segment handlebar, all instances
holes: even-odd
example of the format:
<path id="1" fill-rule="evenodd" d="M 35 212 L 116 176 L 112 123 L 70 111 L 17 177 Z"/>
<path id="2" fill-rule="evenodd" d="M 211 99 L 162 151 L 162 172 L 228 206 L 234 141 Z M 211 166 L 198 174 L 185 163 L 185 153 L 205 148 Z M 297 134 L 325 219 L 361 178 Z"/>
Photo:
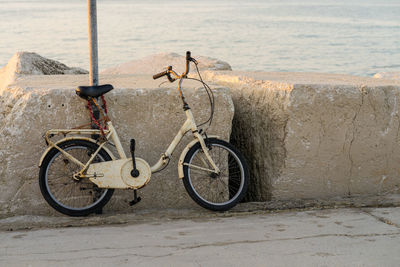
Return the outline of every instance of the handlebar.
<path id="1" fill-rule="evenodd" d="M 153 75 L 153 79 L 157 79 L 163 77 L 161 76 L 167 75 L 168 71 L 167 69 L 166 71 Z"/>
<path id="2" fill-rule="evenodd" d="M 174 72 L 172 70 L 172 66 L 168 66 L 166 71 L 153 75 L 153 79 L 157 79 L 161 77 L 166 75 L 168 79 L 171 83 L 175 81 L 175 79 L 170 76 L 170 73 Z"/>
<path id="3" fill-rule="evenodd" d="M 198 67 L 197 68 L 198 63 L 195 59 L 191 57 L 191 52 L 187 50 L 186 55 L 186 68 L 185 72 L 180 75 L 178 75 L 173 69 L 172 71 L 172 66 L 166 67 L 168 68 L 164 71 L 157 74 L 153 75 L 153 79 L 157 79 L 166 76 L 171 83 L 178 79 L 180 80 L 178 84 L 178 88 L 179 92 L 183 105 L 184 112 L 190 109 L 189 105 L 187 103 L 183 94 L 181 86 L 183 79 L 188 78 L 187 76 L 190 70 L 190 62 L 192 62 L 196 65 L 196 69 L 198 73 L 199 77 L 199 79 L 193 79 L 202 83 L 204 88 L 206 91 L 208 95 L 210 101 L 211 111 L 210 118 L 205 122 L 201 124 L 200 125 L 200 126 L 206 124 L 204 123 L 210 122 L 210 126 L 214 112 L 214 97 L 212 92 L 208 85 L 204 83 L 203 79 L 201 77 Z M 174 78 L 171 77 L 171 73 L 172 74 Z"/>
<path id="4" fill-rule="evenodd" d="M 190 70 L 190 61 L 195 62 L 193 63 L 197 64 L 197 61 L 193 58 L 191 57 L 191 53 L 192 52 L 188 51 L 186 53 L 186 68 L 185 72 L 181 75 L 179 76 L 176 72 L 172 70 L 172 66 L 169 66 L 166 71 L 161 72 L 157 74 L 153 75 L 153 79 L 157 79 L 162 77 L 166 75 L 167 76 L 169 81 L 172 82 L 173 82 L 177 79 L 185 78 L 186 78 Z M 175 77 L 176 79 L 173 78 L 169 75 L 172 73 Z"/>

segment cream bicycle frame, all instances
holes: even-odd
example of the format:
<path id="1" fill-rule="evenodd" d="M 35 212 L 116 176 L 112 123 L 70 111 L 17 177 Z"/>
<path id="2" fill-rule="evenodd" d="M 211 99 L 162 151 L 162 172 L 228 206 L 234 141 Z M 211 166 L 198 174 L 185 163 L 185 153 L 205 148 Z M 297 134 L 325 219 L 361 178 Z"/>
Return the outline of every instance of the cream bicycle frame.
<path id="1" fill-rule="evenodd" d="M 105 140 L 101 142 L 98 148 L 92 155 L 88 162 L 84 163 L 81 162 L 70 154 L 59 147 L 58 144 L 66 139 L 71 140 L 82 139 L 90 141 L 93 141 L 93 139 L 77 136 L 63 139 L 55 143 L 50 140 L 51 136 L 60 134 L 64 135 L 71 134 L 86 135 L 101 134 L 101 130 L 91 129 L 55 129 L 47 131 L 45 135 L 45 139 L 49 146 L 47 150 L 43 155 L 40 161 L 39 167 L 47 153 L 52 147 L 58 149 L 62 154 L 75 163 L 82 167 L 78 174 L 80 178 L 90 178 L 91 174 L 85 174 L 87 169 L 101 149 L 105 149 L 109 154 L 113 154 L 104 146 L 109 142 L 110 138 L 113 142 L 119 155 L 120 159 L 125 159 L 127 158 L 118 135 L 111 121 L 108 119 L 107 124 L 108 130 L 104 130 Z M 151 173 L 153 173 L 161 170 L 167 163 L 175 149 L 187 132 L 191 131 L 195 140 L 188 144 L 182 153 L 178 164 L 179 178 L 183 178 L 183 161 L 184 157 L 192 145 L 198 141 L 199 141 L 207 160 L 213 169 L 210 169 L 194 165 L 184 164 L 191 167 L 211 172 L 219 173 L 220 171 L 210 156 L 203 137 L 198 131 L 193 115 L 190 109 L 185 110 L 187 118 L 167 149 L 161 156 L 157 163 L 151 166 Z M 114 156 L 112 160 L 116 160 Z"/>

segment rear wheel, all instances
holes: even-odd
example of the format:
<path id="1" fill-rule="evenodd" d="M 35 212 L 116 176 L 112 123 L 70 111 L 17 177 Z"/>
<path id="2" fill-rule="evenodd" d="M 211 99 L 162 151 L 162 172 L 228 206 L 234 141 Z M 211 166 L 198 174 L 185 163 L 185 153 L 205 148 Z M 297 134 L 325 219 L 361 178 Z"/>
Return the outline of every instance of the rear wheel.
<path id="1" fill-rule="evenodd" d="M 81 167 L 69 159 L 56 148 L 52 148 L 46 155 L 40 168 L 39 177 L 39 183 L 42 195 L 49 204 L 59 212 L 71 216 L 85 216 L 89 214 L 100 210 L 110 199 L 113 193 L 114 189 L 103 189 L 98 187 L 87 178 L 75 180 L 72 175 L 80 171 Z M 70 140 L 58 144 L 59 147 L 83 163 L 86 163 L 97 149 L 99 145 L 85 140 Z M 102 148 L 93 161 L 94 162 L 108 161 L 112 159 L 110 155 Z"/>
<path id="2" fill-rule="evenodd" d="M 243 157 L 236 148 L 229 143 L 215 138 L 209 138 L 206 143 L 211 157 L 220 170 L 219 174 L 208 171 L 212 168 L 205 155 L 199 142 L 192 147 L 185 156 L 183 169 L 184 173 L 183 183 L 188 193 L 196 203 L 205 208 L 216 211 L 226 211 L 233 207 L 243 199 L 247 191 L 249 180 L 249 173 L 247 165 Z"/>

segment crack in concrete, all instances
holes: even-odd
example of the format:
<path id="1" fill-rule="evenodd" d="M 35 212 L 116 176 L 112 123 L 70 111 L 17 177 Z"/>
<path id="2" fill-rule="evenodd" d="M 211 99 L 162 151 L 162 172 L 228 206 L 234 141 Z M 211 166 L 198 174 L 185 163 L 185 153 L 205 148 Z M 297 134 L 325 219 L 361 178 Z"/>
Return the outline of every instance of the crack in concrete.
<path id="1" fill-rule="evenodd" d="M 348 193 L 349 197 L 351 195 L 351 191 L 350 189 L 352 181 L 352 176 L 354 164 L 353 159 L 351 155 L 351 151 L 353 143 L 355 139 L 356 131 L 356 127 L 355 122 L 357 118 L 360 113 L 362 107 L 364 103 L 364 95 L 366 92 L 364 87 L 362 87 L 360 91 L 361 91 L 361 103 L 352 120 L 353 130 L 352 135 L 352 139 L 350 140 L 348 154 L 350 163 L 349 178 L 348 189 Z"/>
<path id="2" fill-rule="evenodd" d="M 400 229 L 400 225 L 396 223 L 395 223 L 388 219 L 380 216 L 378 216 L 372 213 L 365 209 L 361 209 L 365 214 L 369 215 L 379 221 L 391 226 L 393 226 L 399 229 Z"/>
<path id="3" fill-rule="evenodd" d="M 209 243 L 205 243 L 192 246 L 176 245 L 158 246 L 154 246 L 154 247 L 166 249 L 170 249 L 187 250 L 200 248 L 205 247 L 218 247 L 241 244 L 251 244 L 271 242 L 288 241 L 293 241 L 318 238 L 337 237 L 355 238 L 370 237 L 397 236 L 400 236 L 400 232 L 396 233 L 386 233 L 356 234 L 325 234 L 305 236 L 289 238 L 265 239 L 258 240 L 254 240 L 222 241 Z M 72 250 L 52 251 L 46 252 L 28 253 L 31 255 L 44 255 L 62 253 L 74 253 L 94 251 L 98 254 L 98 250 L 104 250 L 109 251 L 115 250 L 119 251 L 124 250 L 134 250 L 146 248 L 146 246 L 135 246 L 133 247 L 116 248 L 108 247 L 99 247 L 88 249 L 76 249 Z M 149 255 L 134 253 L 128 253 L 115 255 L 101 256 L 95 256 L 99 258 L 103 257 L 106 258 L 126 256 L 134 256 L 143 257 L 158 258 L 167 257 L 173 255 L 173 252 L 155 256 L 153 255 Z M 373 215 L 365 211 L 367 213 L 381 221 L 394 226 L 400 228 L 399 226 L 389 221 L 389 222 Z M 85 259 L 91 257 L 76 257 L 73 259 Z M 14 256 L 19 256 L 19 254 L 8 254 L 7 257 Z"/>
<path id="4" fill-rule="evenodd" d="M 128 250 L 135 250 L 143 248 L 146 248 L 146 246 L 135 246 L 133 247 L 114 248 L 110 247 L 99 247 L 87 249 L 77 249 L 69 250 L 55 251 L 43 252 L 29 253 L 29 255 L 47 255 L 51 254 L 52 255 L 62 253 L 60 254 L 73 253 L 84 253 L 92 251 L 96 252 L 96 258 L 108 258 L 128 256 L 135 256 L 153 258 L 160 258 L 169 256 L 173 255 L 173 253 L 169 253 L 160 255 L 149 255 L 134 253 L 117 254 L 113 255 L 101 256 L 99 252 L 101 250 L 106 251 L 110 251 L 117 250 L 115 251 Z M 74 260 L 80 260 L 93 258 L 92 256 L 89 256 L 85 257 L 74 257 Z M 20 256 L 20 254 L 8 254 L 5 256 Z M 173 248 L 178 246 L 166 246 L 163 248 Z M 51 259 L 42 259 L 45 260 L 53 260 Z M 68 260 L 72 260 L 70 259 L 65 259 Z M 65 261 L 63 260 L 58 260 L 61 261 Z M 157 246 L 155 247 L 159 247 L 161 246 Z"/>
<path id="5" fill-rule="evenodd" d="M 369 237 L 392 236 L 400 236 L 400 232 L 396 233 L 386 233 L 380 234 L 376 233 L 368 234 L 326 234 L 307 236 L 291 238 L 270 239 L 256 240 L 231 241 L 229 242 L 219 242 L 200 244 L 195 246 L 183 247 L 180 249 L 194 249 L 204 247 L 208 247 L 213 246 L 215 247 L 232 245 L 239 244 L 246 244 L 263 243 L 267 242 L 286 241 L 293 241 L 300 240 L 317 238 L 334 237 L 345 237 L 352 238 Z"/>
<path id="6" fill-rule="evenodd" d="M 122 258 L 120 257 L 130 257 L 135 256 L 133 257 L 152 258 L 160 258 L 172 256 L 174 255 L 174 253 L 170 253 L 161 255 L 149 255 L 134 253 L 127 253 L 123 254 L 109 255 L 103 256 L 96 254 L 95 256 L 77 257 L 70 258 L 64 259 L 50 259 L 46 258 L 38 259 L 38 261 L 55 262 L 69 262 L 85 260 L 89 260 L 94 258 L 99 259 Z M 20 256 L 20 254 L 15 254 L 13 255 L 9 255 L 12 256 Z M 45 254 L 53 254 L 51 253 L 42 253 Z M 5 260 L 0 259 L 0 262 Z M 66 251 L 67 253 L 70 251 Z"/>

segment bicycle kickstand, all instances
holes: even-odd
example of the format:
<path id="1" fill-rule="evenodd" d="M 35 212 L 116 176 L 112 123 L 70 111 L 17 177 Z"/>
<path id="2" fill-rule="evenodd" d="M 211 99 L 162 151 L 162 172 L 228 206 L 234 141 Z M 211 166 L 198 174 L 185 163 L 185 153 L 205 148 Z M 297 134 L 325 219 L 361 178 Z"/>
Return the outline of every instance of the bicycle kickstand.
<path id="1" fill-rule="evenodd" d="M 140 202 L 141 201 L 141 197 L 138 197 L 137 195 L 137 191 L 138 190 L 134 189 L 134 199 L 128 203 L 130 204 L 128 205 L 132 206 Z"/>

